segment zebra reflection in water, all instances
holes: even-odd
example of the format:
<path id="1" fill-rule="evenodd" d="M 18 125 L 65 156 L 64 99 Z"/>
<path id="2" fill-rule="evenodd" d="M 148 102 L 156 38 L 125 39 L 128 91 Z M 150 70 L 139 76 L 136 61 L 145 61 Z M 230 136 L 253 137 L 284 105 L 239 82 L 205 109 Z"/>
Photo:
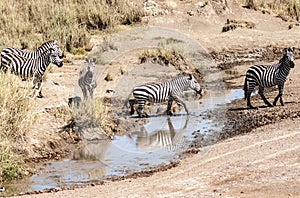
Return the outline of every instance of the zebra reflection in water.
<path id="1" fill-rule="evenodd" d="M 136 135 L 136 144 L 137 148 L 144 151 L 148 151 L 152 150 L 159 149 L 170 151 L 182 151 L 188 149 L 189 145 L 187 141 L 187 140 L 184 139 L 183 135 L 184 129 L 186 129 L 189 120 L 189 116 L 185 116 L 186 118 L 183 128 L 181 125 L 180 128 L 175 128 L 169 115 L 166 120 L 167 121 L 168 129 L 165 129 L 160 125 L 157 130 L 150 131 L 149 132 L 145 126 L 141 127 L 141 130 L 135 132 L 131 134 L 132 136 Z"/>

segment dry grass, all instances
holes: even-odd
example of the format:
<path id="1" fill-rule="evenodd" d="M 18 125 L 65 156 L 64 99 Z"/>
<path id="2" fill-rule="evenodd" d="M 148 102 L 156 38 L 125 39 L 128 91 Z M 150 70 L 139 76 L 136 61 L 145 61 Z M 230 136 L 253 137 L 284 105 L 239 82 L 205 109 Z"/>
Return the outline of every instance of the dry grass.
<path id="1" fill-rule="evenodd" d="M 143 15 L 142 1 L 137 3 L 130 2 L 129 0 L 52 0 L 48 1 L 40 0 L 29 0 L 25 1 L 17 0 L 0 0 L 0 10 L 2 14 L 0 22 L 0 33 L 1 37 L 0 44 L 0 49 L 6 47 L 11 47 L 34 49 L 46 40 L 55 39 L 59 40 L 64 49 L 75 54 L 81 54 L 92 48 L 89 43 L 90 39 L 90 35 L 105 29 L 111 29 L 118 25 L 123 24 L 125 25 L 140 22 Z"/>
<path id="2" fill-rule="evenodd" d="M 285 19 L 288 18 L 290 19 L 299 21 L 300 19 L 300 1 L 298 0 L 237 0 L 246 7 L 252 9 L 261 10 L 265 12 L 272 13 L 273 13 Z"/>
<path id="3" fill-rule="evenodd" d="M 72 123 L 76 124 L 71 126 L 78 128 L 72 131 L 78 132 L 78 135 L 82 135 L 82 132 L 87 129 L 92 128 L 99 128 L 99 127 L 104 130 L 97 130 L 103 134 L 99 134 L 97 135 L 102 135 L 111 138 L 114 136 L 113 130 L 111 129 L 115 128 L 114 123 L 110 115 L 109 114 L 109 108 L 103 104 L 103 103 L 102 99 L 97 97 L 98 98 L 92 99 L 88 98 L 87 100 L 82 100 L 78 103 L 73 103 L 68 114 L 69 119 L 66 123 Z"/>
<path id="4" fill-rule="evenodd" d="M 17 177 L 21 174 L 22 166 L 24 165 L 22 160 L 24 151 L 22 149 L 22 145 L 26 144 L 26 134 L 32 125 L 33 123 L 34 117 L 31 111 L 34 101 L 29 98 L 31 92 L 30 83 L 22 82 L 17 76 L 6 74 L 0 73 L 0 110 L 1 108 L 0 117 L 0 180 L 8 180 Z"/>

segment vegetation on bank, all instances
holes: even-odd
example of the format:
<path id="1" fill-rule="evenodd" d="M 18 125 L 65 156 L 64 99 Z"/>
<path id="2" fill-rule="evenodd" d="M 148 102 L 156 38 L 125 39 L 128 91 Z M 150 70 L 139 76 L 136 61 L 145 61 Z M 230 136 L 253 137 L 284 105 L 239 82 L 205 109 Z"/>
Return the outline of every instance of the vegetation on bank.
<path id="1" fill-rule="evenodd" d="M 281 17 L 286 20 L 289 18 L 293 20 L 300 21 L 300 1 L 298 0 L 237 0 L 246 7 L 251 9 L 260 10 L 265 11 L 263 12 L 273 13 Z"/>
<path id="2" fill-rule="evenodd" d="M 40 0 L 29 0 L 25 1 L 19 0 L 0 0 L 0 11 L 2 15 L 0 22 L 0 49 L 10 46 L 21 48 L 34 49 L 45 41 L 52 39 L 57 39 L 62 47 L 67 51 L 74 54 L 79 53 L 83 53 L 91 49 L 90 42 L 90 36 L 96 31 L 110 29 L 122 24 L 126 25 L 140 22 L 143 15 L 142 1 L 116 0 L 52 0 L 48 1 Z"/>
<path id="3" fill-rule="evenodd" d="M 24 157 L 24 150 L 22 150 L 22 145 L 26 144 L 25 135 L 33 124 L 34 117 L 31 111 L 34 101 L 30 99 L 30 94 L 32 94 L 31 88 L 27 82 L 22 82 L 17 76 L 13 75 L 0 73 L 0 110 L 1 108 L 0 117 L 0 182 L 12 179 L 17 177 L 21 175 L 24 163 L 23 161 Z"/>
<path id="4" fill-rule="evenodd" d="M 80 54 L 84 53 L 92 48 L 90 44 L 90 36 L 98 33 L 104 30 L 112 30 L 119 25 L 129 25 L 135 23 L 140 22 L 143 16 L 143 1 L 117 0 L 52 0 L 48 1 L 40 0 L 29 0 L 25 1 L 17 0 L 0 1 L 0 10 L 2 14 L 0 22 L 0 50 L 6 47 L 13 47 L 31 50 L 35 49 L 47 40 L 56 39 L 64 50 L 74 54 Z M 33 122 L 32 105 L 34 100 L 30 99 L 31 88 L 23 86 L 28 82 L 22 82 L 19 77 L 12 75 L 0 73 L 0 179 L 0 187 L 2 182 L 21 176 L 24 168 L 25 151 L 23 149 L 26 142 L 26 134 L 31 127 Z"/>

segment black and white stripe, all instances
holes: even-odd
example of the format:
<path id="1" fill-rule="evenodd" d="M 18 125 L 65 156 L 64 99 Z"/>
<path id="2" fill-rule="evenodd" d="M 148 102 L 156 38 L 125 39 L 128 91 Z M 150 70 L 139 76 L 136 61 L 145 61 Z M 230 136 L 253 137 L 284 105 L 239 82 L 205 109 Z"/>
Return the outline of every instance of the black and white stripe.
<path id="1" fill-rule="evenodd" d="M 157 126 L 159 129 L 150 132 L 143 126 L 140 131 L 134 132 L 130 134 L 131 139 L 135 134 L 136 136 L 136 145 L 140 150 L 149 151 L 157 149 L 161 149 L 169 151 L 184 151 L 189 148 L 189 144 L 183 136 L 183 133 L 187 126 L 189 119 L 188 115 L 187 117 L 186 115 L 186 120 L 184 126 L 180 126 L 180 128 L 175 129 L 171 120 L 170 115 L 169 117 L 168 115 L 167 120 L 168 129 L 160 129 L 162 127 L 161 125 Z"/>
<path id="2" fill-rule="evenodd" d="M 36 58 L 26 58 L 20 55 L 13 53 L 8 53 L 3 57 L 5 60 L 8 68 L 10 72 L 23 78 L 24 79 L 28 79 L 32 77 L 33 77 L 33 88 L 39 90 L 39 94 L 38 97 L 43 97 L 41 91 L 41 86 L 43 74 L 44 74 L 49 64 L 52 63 L 58 66 L 58 67 L 62 67 L 63 65 L 62 59 L 60 57 L 61 54 L 57 53 L 54 49 L 50 48 Z"/>
<path id="3" fill-rule="evenodd" d="M 172 80 L 157 84 L 148 84 L 135 87 L 132 92 L 134 98 L 133 100 L 129 100 L 130 95 L 125 103 L 129 102 L 131 107 L 131 116 L 134 112 L 134 108 L 133 105 L 137 103 L 138 105 L 137 112 L 140 117 L 149 117 L 143 110 L 144 106 L 147 101 L 156 103 L 160 103 L 164 101 L 168 101 L 167 110 L 167 114 L 172 115 L 171 108 L 173 101 L 174 101 L 184 106 L 186 112 L 189 113 L 185 103 L 178 96 L 184 91 L 190 89 L 194 90 L 199 94 L 201 94 L 201 89 L 199 84 L 193 75 L 189 74 L 191 75 L 176 78 Z"/>
<path id="4" fill-rule="evenodd" d="M 95 58 L 91 59 L 88 59 L 87 57 L 86 61 L 88 64 L 88 66 L 80 70 L 79 76 L 78 83 L 83 93 L 84 99 L 87 99 L 88 97 L 87 93 L 89 90 L 89 94 L 92 99 L 93 97 L 94 90 L 97 86 L 97 84 L 95 76 L 95 66 L 96 60 Z"/>
<path id="5" fill-rule="evenodd" d="M 34 51 L 27 51 L 15 48 L 10 47 L 8 48 L 4 48 L 1 52 L 1 64 L 0 69 L 5 72 L 9 69 L 9 68 L 8 64 L 10 60 L 7 60 L 7 54 L 11 54 L 12 53 L 16 54 L 25 58 L 36 59 L 42 55 L 44 53 L 51 48 L 52 49 L 53 49 L 55 54 L 56 52 L 61 59 L 63 58 L 63 53 L 59 46 L 58 47 L 58 42 L 55 40 L 51 40 L 44 43 L 40 46 Z"/>
<path id="6" fill-rule="evenodd" d="M 288 49 L 284 49 L 284 54 L 282 58 L 278 64 L 270 65 L 255 65 L 250 67 L 246 74 L 244 86 L 245 99 L 247 99 L 247 106 L 250 108 L 256 108 L 251 105 L 250 98 L 251 94 L 255 87 L 255 86 L 259 86 L 259 90 L 258 92 L 265 104 L 270 107 L 275 106 L 280 97 L 280 102 L 283 107 L 284 103 L 282 99 L 284 84 L 287 79 L 288 75 L 289 75 L 290 69 L 294 67 L 294 48 Z M 274 99 L 273 105 L 268 101 L 264 95 L 264 87 L 270 87 L 274 86 L 277 85 L 279 91 L 278 95 Z"/>

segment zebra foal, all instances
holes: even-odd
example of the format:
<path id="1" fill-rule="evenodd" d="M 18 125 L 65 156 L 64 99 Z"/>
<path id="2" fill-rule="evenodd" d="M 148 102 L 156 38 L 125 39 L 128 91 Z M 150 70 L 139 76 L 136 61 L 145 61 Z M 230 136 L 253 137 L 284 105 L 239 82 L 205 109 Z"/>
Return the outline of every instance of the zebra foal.
<path id="1" fill-rule="evenodd" d="M 38 90 L 39 92 L 37 97 L 43 97 L 41 90 L 42 78 L 49 64 L 52 63 L 58 66 L 58 67 L 62 67 L 63 65 L 63 61 L 60 57 L 60 55 L 58 52 L 51 48 L 50 48 L 36 58 L 26 58 L 20 55 L 13 53 L 7 53 L 2 57 L 5 61 L 6 66 L 5 67 L 1 67 L 2 70 L 7 71 L 7 69 L 12 73 L 19 76 L 24 79 L 26 80 L 30 78 L 33 78 L 33 87 L 31 88 Z"/>
<path id="2" fill-rule="evenodd" d="M 125 102 L 125 106 L 129 101 L 131 110 L 130 115 L 134 114 L 134 104 L 138 104 L 137 112 L 139 117 L 149 117 L 147 113 L 143 112 L 143 108 L 147 101 L 156 103 L 160 103 L 168 100 L 167 108 L 167 112 L 166 110 L 167 115 L 172 115 L 171 108 L 173 101 L 177 102 L 179 104 L 183 105 L 187 113 L 189 113 L 185 103 L 178 97 L 182 92 L 190 89 L 195 90 L 201 96 L 201 89 L 199 84 L 193 75 L 189 74 L 188 76 L 179 77 L 172 80 L 157 84 L 148 84 L 134 87 L 132 91 Z M 133 100 L 129 100 L 132 92 L 134 98 Z"/>
<path id="3" fill-rule="evenodd" d="M 97 83 L 95 77 L 95 68 L 96 58 L 90 59 L 86 58 L 86 62 L 88 63 L 88 66 L 81 69 L 79 73 L 78 85 L 79 85 L 83 93 L 84 99 L 87 99 L 88 97 L 87 93 L 89 90 L 89 94 L 92 99 L 94 90 L 97 86 Z"/>
<path id="4" fill-rule="evenodd" d="M 40 46 L 34 51 L 27 51 L 15 48 L 10 47 L 2 49 L 1 54 L 1 62 L 0 69 L 5 72 L 9 69 L 9 68 L 8 64 L 10 60 L 7 60 L 7 54 L 11 54 L 12 53 L 16 54 L 25 58 L 36 59 L 42 55 L 44 53 L 50 49 L 50 48 L 54 50 L 54 52 L 58 54 L 59 58 L 61 58 L 62 60 L 63 56 L 64 56 L 62 51 L 58 45 L 58 41 L 54 40 L 51 40 L 44 43 Z"/>
<path id="5" fill-rule="evenodd" d="M 255 108 L 250 102 L 250 98 L 251 94 L 255 87 L 255 86 L 259 86 L 259 90 L 258 92 L 265 104 L 269 107 L 275 106 L 279 98 L 282 106 L 285 106 L 282 98 L 283 92 L 284 84 L 289 74 L 291 68 L 294 68 L 294 48 L 285 48 L 283 51 L 283 56 L 279 62 L 279 63 L 272 65 L 255 65 L 250 67 L 246 73 L 244 85 L 244 90 L 245 98 L 247 101 L 247 106 L 252 109 Z M 268 101 L 264 95 L 264 87 L 270 87 L 274 86 L 277 85 L 279 93 L 275 98 L 273 104 Z"/>

